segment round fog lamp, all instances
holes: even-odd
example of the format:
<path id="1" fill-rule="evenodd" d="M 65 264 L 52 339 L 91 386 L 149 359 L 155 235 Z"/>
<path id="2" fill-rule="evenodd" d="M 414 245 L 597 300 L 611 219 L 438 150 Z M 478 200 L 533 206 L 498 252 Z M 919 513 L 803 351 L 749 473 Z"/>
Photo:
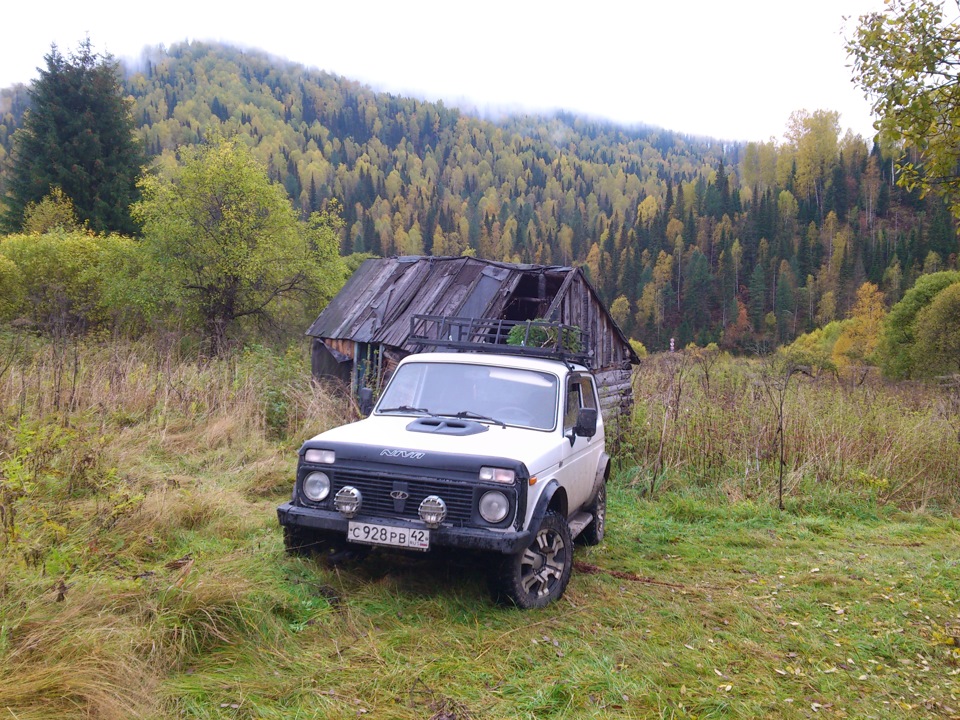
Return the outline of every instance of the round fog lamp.
<path id="1" fill-rule="evenodd" d="M 419 507 L 419 516 L 424 523 L 429 527 L 434 528 L 438 527 L 446 517 L 447 513 L 447 506 L 441 498 L 435 495 L 424 498 Z"/>
<path id="2" fill-rule="evenodd" d="M 319 502 L 325 499 L 328 495 L 330 491 L 330 479 L 326 473 L 316 471 L 308 474 L 303 481 L 303 494 L 310 500 L 314 502 Z"/>
<path id="3" fill-rule="evenodd" d="M 487 491 L 481 498 L 479 502 L 479 511 L 482 518 L 489 523 L 494 524 L 501 522 L 505 519 L 509 510 L 509 500 L 502 492 L 496 491 Z"/>
<path id="4" fill-rule="evenodd" d="M 348 518 L 354 517 L 358 512 L 361 506 L 362 498 L 360 491 L 352 486 L 345 486 L 336 493 L 334 500 L 334 504 L 337 510 L 343 515 Z"/>

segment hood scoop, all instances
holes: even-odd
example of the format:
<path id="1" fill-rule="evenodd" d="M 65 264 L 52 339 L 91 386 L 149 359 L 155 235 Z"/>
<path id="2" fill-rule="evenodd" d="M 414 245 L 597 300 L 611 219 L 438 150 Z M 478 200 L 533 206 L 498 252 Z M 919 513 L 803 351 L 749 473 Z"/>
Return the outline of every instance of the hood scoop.
<path id="1" fill-rule="evenodd" d="M 422 417 L 413 421 L 406 426 L 406 431 L 458 436 L 467 436 L 488 431 L 488 426 L 471 420 L 439 417 Z"/>

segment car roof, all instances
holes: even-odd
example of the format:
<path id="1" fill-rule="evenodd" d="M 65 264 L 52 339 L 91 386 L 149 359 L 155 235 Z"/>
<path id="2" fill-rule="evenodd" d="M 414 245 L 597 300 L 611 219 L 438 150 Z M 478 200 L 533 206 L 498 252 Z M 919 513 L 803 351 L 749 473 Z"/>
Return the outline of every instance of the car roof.
<path id="1" fill-rule="evenodd" d="M 490 353 L 448 352 L 428 352 L 409 355 L 402 360 L 400 364 L 408 364 L 414 362 L 464 364 L 478 365 L 497 366 L 544 371 L 556 373 L 560 370 L 569 368 L 578 371 L 585 371 L 586 367 L 577 363 L 566 363 L 560 360 L 508 354 Z"/>

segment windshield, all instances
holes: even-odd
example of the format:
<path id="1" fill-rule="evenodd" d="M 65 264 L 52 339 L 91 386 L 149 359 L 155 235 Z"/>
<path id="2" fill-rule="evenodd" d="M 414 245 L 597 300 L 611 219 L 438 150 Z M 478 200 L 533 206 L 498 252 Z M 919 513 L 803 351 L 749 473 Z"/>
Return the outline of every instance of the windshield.
<path id="1" fill-rule="evenodd" d="M 408 363 L 398 368 L 376 407 L 378 413 L 425 413 L 494 422 L 545 430 L 555 427 L 557 412 L 558 378 L 548 373 L 530 370 L 458 363 Z"/>

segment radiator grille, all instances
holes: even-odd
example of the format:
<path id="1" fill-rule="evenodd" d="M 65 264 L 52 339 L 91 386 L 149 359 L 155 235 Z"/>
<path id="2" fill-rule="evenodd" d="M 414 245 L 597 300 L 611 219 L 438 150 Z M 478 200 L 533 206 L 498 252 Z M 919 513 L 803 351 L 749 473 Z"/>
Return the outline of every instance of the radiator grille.
<path id="1" fill-rule="evenodd" d="M 472 486 L 442 481 L 431 478 L 399 478 L 386 475 L 342 470 L 337 472 L 331 493 L 331 498 L 342 486 L 349 485 L 357 488 L 362 496 L 361 514 L 408 519 L 417 519 L 420 504 L 426 496 L 437 495 L 447 504 L 448 514 L 445 522 L 461 525 L 469 524 L 473 514 L 474 490 Z M 396 491 L 406 492 L 408 497 L 400 501 L 390 495 Z"/>

